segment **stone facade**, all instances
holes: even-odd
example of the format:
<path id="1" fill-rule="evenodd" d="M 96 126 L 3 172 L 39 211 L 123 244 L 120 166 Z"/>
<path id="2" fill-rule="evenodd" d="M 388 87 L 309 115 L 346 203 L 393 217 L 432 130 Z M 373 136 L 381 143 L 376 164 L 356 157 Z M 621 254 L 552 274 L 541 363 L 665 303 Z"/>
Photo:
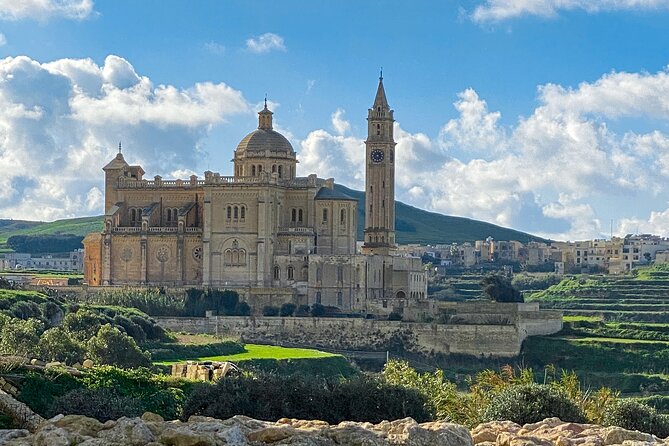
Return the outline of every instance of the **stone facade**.
<path id="1" fill-rule="evenodd" d="M 85 237 L 84 280 L 91 286 L 130 285 L 195 286 L 237 289 L 250 296 L 252 306 L 283 289 L 284 300 L 300 304 L 320 303 L 339 307 L 345 311 L 381 313 L 399 312 L 426 299 L 427 281 L 420 259 L 394 256 L 394 143 L 392 133 L 392 112 L 388 107 L 381 79 L 373 107 L 369 112 L 369 140 L 375 149 L 387 152 L 383 162 L 369 160 L 367 189 L 384 191 L 374 218 L 368 217 L 367 233 L 373 232 L 376 238 L 367 240 L 364 255 L 356 251 L 357 219 L 357 200 L 337 191 L 333 179 L 320 179 L 315 174 L 296 178 L 296 155 L 289 141 L 272 127 L 272 113 L 266 106 L 259 114 L 259 127 L 241 140 L 234 153 L 234 176 L 224 176 L 207 170 L 203 180 L 194 175 L 188 179 L 164 180 L 159 176 L 146 180 L 142 166 L 128 165 L 121 151 L 105 168 L 105 211 L 103 232 Z M 377 135 L 377 121 L 385 127 Z M 379 174 L 382 164 L 385 174 Z"/>

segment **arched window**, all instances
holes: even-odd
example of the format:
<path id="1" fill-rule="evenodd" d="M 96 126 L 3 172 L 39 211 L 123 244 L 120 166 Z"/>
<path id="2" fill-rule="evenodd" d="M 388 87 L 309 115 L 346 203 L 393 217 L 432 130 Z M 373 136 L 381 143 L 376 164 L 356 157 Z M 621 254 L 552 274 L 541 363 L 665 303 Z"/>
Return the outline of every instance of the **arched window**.
<path id="1" fill-rule="evenodd" d="M 291 220 L 292 222 L 296 222 L 296 209 L 292 209 L 291 212 Z"/>
<path id="2" fill-rule="evenodd" d="M 328 209 L 323 209 L 322 214 L 322 220 L 323 222 L 327 222 L 328 218 Z"/>
<path id="3" fill-rule="evenodd" d="M 273 276 L 274 280 L 279 280 L 280 278 L 280 270 L 279 266 L 274 266 L 273 272 Z"/>
<path id="4" fill-rule="evenodd" d="M 251 169 L 252 176 L 256 176 L 256 167 L 254 164 Z"/>
<path id="5" fill-rule="evenodd" d="M 229 206 L 227 208 L 227 218 L 228 220 L 231 219 L 232 215 L 232 208 L 233 207 Z"/>
<path id="6" fill-rule="evenodd" d="M 279 165 L 278 168 L 278 174 L 279 178 L 282 178 L 282 165 Z"/>
<path id="7" fill-rule="evenodd" d="M 380 125 L 381 124 L 377 124 L 377 135 L 380 135 L 381 134 Z"/>
<path id="8" fill-rule="evenodd" d="M 316 270 L 316 279 L 317 281 L 321 281 L 322 279 L 322 272 L 320 267 L 319 266 Z"/>
<path id="9" fill-rule="evenodd" d="M 342 225 L 346 223 L 346 211 L 345 209 L 341 209 L 340 214 L 340 224 L 342 224 Z"/>
<path id="10" fill-rule="evenodd" d="M 277 169 L 276 171 L 277 166 L 273 164 L 272 167 L 272 173 L 276 173 Z"/>
<path id="11" fill-rule="evenodd" d="M 342 266 L 338 266 L 337 269 L 337 280 L 341 282 L 343 281 L 343 268 Z"/>
<path id="12" fill-rule="evenodd" d="M 234 219 L 238 219 L 239 217 L 239 211 L 238 206 L 234 206 Z"/>
<path id="13" fill-rule="evenodd" d="M 290 265 L 287 269 L 287 277 L 289 280 L 293 280 L 294 278 L 294 268 L 291 266 Z"/>
<path id="14" fill-rule="evenodd" d="M 298 222 L 303 222 L 303 211 L 304 210 L 300 209 L 298 211 Z"/>
<path id="15" fill-rule="evenodd" d="M 343 297 L 342 292 L 337 292 L 337 304 L 340 308 L 343 304 Z"/>
<path id="16" fill-rule="evenodd" d="M 262 165 L 258 165 L 258 174 L 259 174 L 263 171 L 263 167 Z"/>
<path id="17" fill-rule="evenodd" d="M 241 206 L 240 209 L 240 219 L 243 220 L 245 219 L 245 206 Z"/>

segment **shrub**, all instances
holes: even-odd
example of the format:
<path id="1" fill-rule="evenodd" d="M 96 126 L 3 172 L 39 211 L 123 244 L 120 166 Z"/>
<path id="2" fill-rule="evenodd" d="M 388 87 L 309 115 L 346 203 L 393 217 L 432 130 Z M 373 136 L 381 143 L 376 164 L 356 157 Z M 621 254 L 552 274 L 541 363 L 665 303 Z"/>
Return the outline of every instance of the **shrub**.
<path id="1" fill-rule="evenodd" d="M 656 410 L 645 404 L 632 400 L 620 400 L 616 404 L 612 405 L 605 411 L 604 418 L 604 424 L 618 426 L 626 429 L 639 431 L 653 434 L 661 438 L 669 437 L 669 416 L 658 414 Z"/>
<path id="2" fill-rule="evenodd" d="M 47 361 L 59 361 L 71 365 L 84 360 L 85 348 L 79 343 L 72 339 L 68 332 L 58 326 L 45 331 L 39 339 L 38 348 L 40 358 Z"/>
<path id="3" fill-rule="evenodd" d="M 77 340 L 84 342 L 88 341 L 91 337 L 95 336 L 102 325 L 109 322 L 107 318 L 94 313 L 92 311 L 85 309 L 79 309 L 75 312 L 71 312 L 66 315 L 63 320 L 62 326 Z"/>
<path id="4" fill-rule="evenodd" d="M 303 304 L 298 306 L 295 312 L 295 316 L 298 317 L 304 317 L 309 316 L 310 312 L 310 308 L 309 305 L 308 305 Z"/>
<path id="5" fill-rule="evenodd" d="M 281 317 L 286 317 L 293 316 L 294 313 L 296 309 L 296 305 L 293 303 L 284 303 L 281 307 L 279 313 Z"/>
<path id="6" fill-rule="evenodd" d="M 321 304 L 317 303 L 314 303 L 311 308 L 311 316 L 314 317 L 323 317 L 326 313 L 326 307 Z"/>
<path id="7" fill-rule="evenodd" d="M 123 328 L 126 334 L 133 338 L 137 343 L 142 343 L 146 341 L 147 336 L 142 327 L 129 319 L 123 315 L 117 314 L 113 319 L 114 324 Z"/>
<path id="8" fill-rule="evenodd" d="M 426 399 L 426 410 L 435 418 L 460 422 L 465 422 L 461 412 L 462 401 L 458 394 L 456 386 L 444 378 L 443 370 L 438 370 L 433 373 L 419 373 L 405 361 L 390 360 L 386 364 L 382 372 L 383 378 L 387 383 L 413 389 L 421 393 Z"/>
<path id="9" fill-rule="evenodd" d="M 490 299 L 497 302 L 523 302 L 524 300 L 520 292 L 514 287 L 509 279 L 498 274 L 488 274 L 481 280 L 481 287 L 484 294 Z"/>
<path id="10" fill-rule="evenodd" d="M 37 356 L 39 337 L 44 328 L 41 321 L 34 319 L 23 320 L 21 319 L 11 319 L 5 323 L 0 334 L 0 353 L 20 356 L 33 357 Z"/>
<path id="11" fill-rule="evenodd" d="M 87 342 L 87 352 L 90 358 L 95 362 L 99 364 L 113 364 L 123 368 L 130 368 L 146 366 L 147 367 L 151 365 L 149 354 L 142 351 L 137 345 L 133 339 L 108 323 L 101 327 L 96 335 Z"/>
<path id="12" fill-rule="evenodd" d="M 246 302 L 242 301 L 237 306 L 236 310 L 236 314 L 239 316 L 249 316 L 251 313 L 251 309 L 250 305 Z"/>
<path id="13" fill-rule="evenodd" d="M 122 417 L 135 417 L 139 416 L 144 412 L 141 401 L 137 398 L 120 394 L 118 391 L 112 388 L 101 388 L 95 389 L 80 388 L 71 391 L 56 399 L 52 409 L 55 413 L 83 415 L 89 417 L 98 419 L 100 421 L 115 420 Z"/>
<path id="14" fill-rule="evenodd" d="M 550 417 L 557 417 L 564 421 L 573 422 L 585 422 L 586 420 L 582 410 L 560 389 L 554 386 L 542 385 L 532 383 L 513 385 L 505 388 L 493 396 L 483 412 L 483 421 L 509 420 L 521 425 L 537 422 Z"/>
<path id="15" fill-rule="evenodd" d="M 388 316 L 387 320 L 388 319 L 390 321 L 400 321 L 404 318 L 403 317 L 400 313 L 395 312 L 391 312 Z"/>
<path id="16" fill-rule="evenodd" d="M 324 420 L 334 424 L 345 420 L 379 422 L 385 419 L 395 419 L 411 417 L 419 421 L 425 421 L 430 417 L 425 408 L 425 399 L 416 391 L 365 377 L 357 377 L 349 380 L 329 379 L 307 375 L 296 375 L 284 376 L 260 373 L 255 376 L 243 375 L 219 380 L 216 385 L 200 385 L 190 394 L 184 406 L 183 419 L 193 415 L 202 415 L 225 419 L 239 414 L 266 420 L 275 420 L 283 417 Z"/>
<path id="17" fill-rule="evenodd" d="M 272 306 L 264 306 L 262 312 L 263 316 L 271 317 L 278 316 L 280 311 L 278 307 Z"/>

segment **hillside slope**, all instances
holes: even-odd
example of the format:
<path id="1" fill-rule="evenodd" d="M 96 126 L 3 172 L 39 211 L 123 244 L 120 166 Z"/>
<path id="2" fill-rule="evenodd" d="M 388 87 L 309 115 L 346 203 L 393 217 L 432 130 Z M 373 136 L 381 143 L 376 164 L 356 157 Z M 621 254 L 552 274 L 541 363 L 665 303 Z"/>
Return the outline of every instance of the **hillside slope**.
<path id="1" fill-rule="evenodd" d="M 515 240 L 525 243 L 532 240 L 542 241 L 542 239 L 533 235 L 484 222 L 461 217 L 454 217 L 425 211 L 397 201 L 396 206 L 396 218 L 397 242 L 403 244 L 409 243 L 436 244 L 458 243 L 467 241 L 482 240 L 489 236 L 499 240 Z M 83 236 L 90 232 L 100 231 L 102 227 L 102 216 L 58 220 L 53 222 L 40 222 L 16 220 L 0 219 L 0 244 L 4 244 L 11 235 L 31 235 L 70 234 Z M 363 240 L 365 198 L 363 192 L 350 189 L 337 184 L 337 190 L 359 200 L 358 209 L 358 239 Z"/>
<path id="2" fill-rule="evenodd" d="M 461 217 L 449 216 L 427 211 L 396 201 L 396 242 L 402 244 L 414 243 L 427 244 L 444 244 L 470 242 L 477 240 L 483 240 L 489 236 L 497 240 L 514 240 L 524 243 L 531 241 L 545 241 L 545 240 L 527 233 L 472 219 Z M 337 190 L 358 200 L 358 239 L 363 240 L 365 199 L 364 192 L 351 189 L 340 185 L 335 185 Z"/>

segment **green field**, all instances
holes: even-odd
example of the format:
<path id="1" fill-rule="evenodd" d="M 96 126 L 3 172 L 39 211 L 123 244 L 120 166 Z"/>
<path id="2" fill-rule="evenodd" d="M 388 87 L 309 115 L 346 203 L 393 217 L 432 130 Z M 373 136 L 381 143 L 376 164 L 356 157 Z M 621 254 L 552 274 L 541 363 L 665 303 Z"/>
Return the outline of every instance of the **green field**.
<path id="1" fill-rule="evenodd" d="M 267 359 L 283 360 L 292 359 L 309 359 L 333 357 L 340 356 L 334 354 L 311 349 L 293 348 L 287 348 L 276 346 L 252 344 L 245 344 L 245 352 L 231 355 L 195 358 L 190 357 L 186 357 L 175 360 L 163 362 L 159 362 L 160 365 L 170 365 L 188 360 L 203 361 L 222 361 L 238 362 L 250 360 Z"/>

